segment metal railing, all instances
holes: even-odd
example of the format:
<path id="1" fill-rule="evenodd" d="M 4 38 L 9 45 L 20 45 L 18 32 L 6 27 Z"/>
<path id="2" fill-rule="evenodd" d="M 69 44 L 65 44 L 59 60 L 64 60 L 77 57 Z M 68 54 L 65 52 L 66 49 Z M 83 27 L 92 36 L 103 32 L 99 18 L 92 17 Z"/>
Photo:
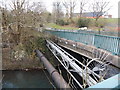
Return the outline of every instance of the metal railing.
<path id="1" fill-rule="evenodd" d="M 49 32 L 54 35 L 59 37 L 69 39 L 67 40 L 72 40 L 74 41 L 83 43 L 88 45 L 92 45 L 98 48 L 106 50 L 110 52 L 115 55 L 120 55 L 120 37 L 110 36 L 105 35 L 101 35 L 90 33 L 73 32 L 69 31 L 64 31 L 56 30 L 58 31 L 53 30 L 49 30 L 46 32 Z"/>
<path id="2" fill-rule="evenodd" d="M 94 39 L 95 37 L 94 42 L 94 46 L 97 46 L 95 47 L 100 48 L 108 51 L 116 55 L 120 55 L 120 37 L 107 36 L 99 35 L 94 35 Z"/>
<path id="3" fill-rule="evenodd" d="M 95 30 L 97 31 L 89 29 L 83 30 L 80 29 L 72 30 L 59 29 L 51 28 L 46 28 L 47 30 L 54 31 L 59 31 L 72 32 L 76 32 L 83 33 L 96 34 L 104 35 L 113 36 L 119 36 L 120 34 L 120 32 L 118 31 L 99 31 Z"/>

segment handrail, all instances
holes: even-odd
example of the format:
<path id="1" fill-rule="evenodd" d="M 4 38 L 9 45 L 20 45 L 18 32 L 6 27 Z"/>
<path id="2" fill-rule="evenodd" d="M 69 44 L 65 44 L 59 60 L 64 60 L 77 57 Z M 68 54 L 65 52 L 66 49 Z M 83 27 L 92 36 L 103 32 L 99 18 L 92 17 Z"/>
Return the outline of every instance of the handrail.
<path id="1" fill-rule="evenodd" d="M 68 32 L 72 32 L 85 33 L 91 34 L 101 35 L 108 36 L 112 37 L 117 36 L 120 34 L 120 32 L 111 32 L 113 31 L 108 32 L 104 31 L 100 31 L 100 34 L 99 33 L 98 31 L 94 31 L 90 29 L 84 30 L 82 30 L 78 29 L 74 30 L 60 29 L 51 28 L 47 28 L 45 29 L 51 31 L 55 31 Z"/>
<path id="2" fill-rule="evenodd" d="M 77 31 L 73 32 L 72 32 L 65 30 L 67 31 L 62 31 L 58 30 L 60 31 L 54 30 L 49 30 L 46 32 L 49 32 L 56 36 L 63 38 L 65 38 L 69 40 L 74 40 L 72 41 L 80 42 L 85 44 L 94 46 L 98 48 L 106 50 L 110 52 L 115 55 L 120 55 L 120 37 L 110 36 L 105 35 L 101 35 L 90 33 L 75 32 Z"/>

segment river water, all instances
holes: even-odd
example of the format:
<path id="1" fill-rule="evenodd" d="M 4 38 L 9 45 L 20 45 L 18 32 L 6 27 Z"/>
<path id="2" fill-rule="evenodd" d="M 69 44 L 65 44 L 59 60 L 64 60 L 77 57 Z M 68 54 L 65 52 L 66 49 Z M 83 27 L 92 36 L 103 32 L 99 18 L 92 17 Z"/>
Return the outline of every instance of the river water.
<path id="1" fill-rule="evenodd" d="M 3 79 L 2 84 L 3 82 L 3 88 L 53 88 L 51 84 L 50 84 L 48 79 L 46 78 L 46 74 L 42 71 L 44 70 L 32 70 L 28 71 L 4 71 L 2 72 L 4 76 Z M 49 74 L 46 72 L 48 71 L 44 71 L 47 73 L 47 77 Z"/>

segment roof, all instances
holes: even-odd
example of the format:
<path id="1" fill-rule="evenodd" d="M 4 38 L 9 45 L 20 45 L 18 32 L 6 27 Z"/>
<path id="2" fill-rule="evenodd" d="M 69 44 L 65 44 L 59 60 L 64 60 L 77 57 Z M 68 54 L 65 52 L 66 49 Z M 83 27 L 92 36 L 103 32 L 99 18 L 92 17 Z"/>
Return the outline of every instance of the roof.
<path id="1" fill-rule="evenodd" d="M 98 13 L 102 15 L 104 14 L 101 12 L 95 12 L 97 13 L 91 12 L 84 12 L 82 15 L 84 17 L 96 17 L 96 16 Z M 81 15 L 80 14 L 81 13 L 75 13 L 72 15 L 77 16 Z"/>

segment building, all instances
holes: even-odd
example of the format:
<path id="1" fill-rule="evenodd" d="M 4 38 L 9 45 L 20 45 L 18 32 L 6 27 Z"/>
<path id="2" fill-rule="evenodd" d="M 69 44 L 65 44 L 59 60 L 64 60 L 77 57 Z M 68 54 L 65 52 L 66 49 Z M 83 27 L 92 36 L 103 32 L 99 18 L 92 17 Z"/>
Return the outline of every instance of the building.
<path id="1" fill-rule="evenodd" d="M 101 12 L 95 12 L 97 13 L 91 12 L 84 12 L 82 15 L 82 17 L 89 18 L 95 18 L 96 17 L 98 13 L 102 16 L 99 17 L 104 18 L 112 18 L 112 15 L 103 15 L 103 13 Z M 75 13 L 74 12 L 73 17 L 80 17 L 80 13 Z"/>

